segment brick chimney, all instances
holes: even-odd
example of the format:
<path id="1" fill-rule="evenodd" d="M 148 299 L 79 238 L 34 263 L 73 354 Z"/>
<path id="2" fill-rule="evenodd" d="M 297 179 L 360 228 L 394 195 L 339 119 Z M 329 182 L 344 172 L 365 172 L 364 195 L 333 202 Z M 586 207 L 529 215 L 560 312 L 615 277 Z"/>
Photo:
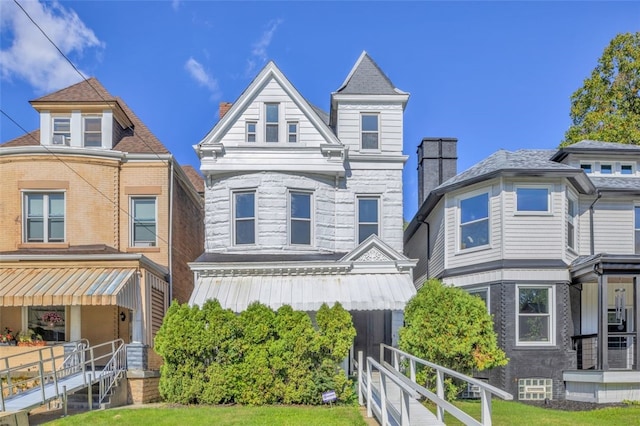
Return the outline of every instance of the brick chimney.
<path id="1" fill-rule="evenodd" d="M 222 119 L 232 106 L 233 104 L 229 102 L 220 102 L 219 107 L 219 119 Z"/>
<path id="2" fill-rule="evenodd" d="M 457 138 L 423 138 L 417 150 L 418 164 L 418 207 L 422 204 L 428 196 L 431 191 L 444 182 L 457 174 Z"/>

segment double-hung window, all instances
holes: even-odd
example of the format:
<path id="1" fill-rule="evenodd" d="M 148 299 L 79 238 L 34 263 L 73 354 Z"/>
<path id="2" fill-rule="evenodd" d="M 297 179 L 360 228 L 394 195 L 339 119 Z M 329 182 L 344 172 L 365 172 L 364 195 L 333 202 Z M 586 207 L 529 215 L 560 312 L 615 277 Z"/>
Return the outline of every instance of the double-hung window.
<path id="1" fill-rule="evenodd" d="M 363 150 L 379 150 L 379 114 L 365 113 L 361 115 L 361 144 Z"/>
<path id="2" fill-rule="evenodd" d="M 465 199 L 461 199 L 459 204 L 460 214 L 460 227 L 459 231 L 460 239 L 460 250 L 489 245 L 489 193 L 483 193 Z"/>
<path id="3" fill-rule="evenodd" d="M 549 203 L 550 193 L 549 188 L 541 187 L 516 187 L 516 208 L 517 212 L 532 213 L 548 213 L 550 210 L 550 201 Z"/>
<path id="4" fill-rule="evenodd" d="M 40 193 L 32 192 L 26 192 L 24 195 L 24 242 L 34 242 L 51 243 L 64 242 L 65 238 L 65 194 L 62 192 Z"/>
<path id="5" fill-rule="evenodd" d="M 296 143 L 298 140 L 298 123 L 296 122 L 288 122 L 287 124 L 288 140 L 289 143 Z"/>
<path id="6" fill-rule="evenodd" d="M 255 121 L 250 121 L 246 122 L 246 141 L 249 142 L 256 142 L 256 125 L 257 125 Z"/>
<path id="7" fill-rule="evenodd" d="M 567 246 L 571 249 L 575 250 L 576 246 L 576 226 L 577 208 L 577 204 L 575 200 L 571 198 L 568 198 L 567 207 Z"/>
<path id="8" fill-rule="evenodd" d="M 70 117 L 53 117 L 53 125 L 52 144 L 57 145 L 69 145 L 71 133 L 70 128 Z"/>
<path id="9" fill-rule="evenodd" d="M 548 345 L 553 344 L 553 295 L 551 286 L 532 286 L 524 285 L 522 286 L 517 286 L 517 343 L 524 345 Z"/>
<path id="10" fill-rule="evenodd" d="M 266 103 L 265 106 L 266 115 L 265 134 L 265 142 L 278 142 L 279 138 L 279 104 L 275 103 Z"/>
<path id="11" fill-rule="evenodd" d="M 97 116 L 84 116 L 83 119 L 83 143 L 85 147 L 102 147 L 102 122 L 101 117 Z"/>
<path id="12" fill-rule="evenodd" d="M 233 192 L 233 212 L 234 218 L 233 222 L 234 226 L 234 245 L 240 245 L 255 244 L 255 192 L 253 191 Z"/>
<path id="13" fill-rule="evenodd" d="M 312 195 L 308 192 L 291 191 L 290 193 L 290 244 L 295 245 L 310 245 L 312 236 L 312 217 L 311 213 L 312 209 Z"/>
<path id="14" fill-rule="evenodd" d="M 488 312 L 489 310 L 489 288 L 487 287 L 483 287 L 481 288 L 476 288 L 468 290 L 468 293 L 481 299 L 484 303 L 487 308 Z"/>
<path id="15" fill-rule="evenodd" d="M 131 197 L 131 247 L 151 247 L 156 246 L 157 236 L 157 222 L 156 197 Z"/>
<path id="16" fill-rule="evenodd" d="M 358 205 L 358 219 L 357 217 L 358 225 L 358 243 L 360 244 L 371 235 L 379 235 L 380 211 L 380 197 L 358 197 L 357 201 Z"/>
<path id="17" fill-rule="evenodd" d="M 635 254 L 640 254 L 640 206 L 636 206 L 634 207 L 635 223 Z"/>

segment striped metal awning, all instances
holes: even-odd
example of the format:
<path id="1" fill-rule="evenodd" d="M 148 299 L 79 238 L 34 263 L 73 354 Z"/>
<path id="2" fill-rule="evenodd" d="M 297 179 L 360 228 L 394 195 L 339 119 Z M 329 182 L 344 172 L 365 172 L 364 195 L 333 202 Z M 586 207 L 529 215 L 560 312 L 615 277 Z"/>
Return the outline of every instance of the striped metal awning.
<path id="1" fill-rule="evenodd" d="M 135 310 L 136 290 L 136 268 L 117 268 L 95 267 L 71 268 L 53 268 L 49 267 L 37 268 L 29 268 L 6 268 L 0 269 L 0 306 L 29 306 L 80 305 L 113 305 Z"/>
<path id="2" fill-rule="evenodd" d="M 208 299 L 217 299 L 223 307 L 238 312 L 244 311 L 250 304 L 257 301 L 270 307 L 275 310 L 284 305 L 290 305 L 294 310 L 317 311 L 324 302 L 331 306 L 338 301 L 345 309 L 352 311 L 375 310 L 403 310 L 407 302 L 416 292 L 410 275 L 402 273 L 362 273 L 360 274 L 326 275 L 262 275 L 240 276 L 207 276 L 198 278 L 189 302 L 192 305 L 203 305 Z"/>

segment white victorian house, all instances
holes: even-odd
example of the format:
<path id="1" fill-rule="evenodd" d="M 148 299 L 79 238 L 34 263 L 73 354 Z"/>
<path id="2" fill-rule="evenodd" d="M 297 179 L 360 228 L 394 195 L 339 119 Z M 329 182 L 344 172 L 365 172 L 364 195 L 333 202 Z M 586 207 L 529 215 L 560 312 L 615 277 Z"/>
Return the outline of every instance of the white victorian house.
<path id="1" fill-rule="evenodd" d="M 409 94 L 397 89 L 367 53 L 363 52 L 344 82 L 331 96 L 330 113 L 326 113 L 307 102 L 273 62 L 267 64 L 233 104 L 221 103 L 219 121 L 195 148 L 201 162 L 201 170 L 205 178 L 205 253 L 189 265 L 194 273 L 195 287 L 189 303 L 201 305 L 208 299 L 217 299 L 223 307 L 239 312 L 256 300 L 275 309 L 285 305 L 314 314 L 323 303 L 339 302 L 352 314 L 357 333 L 354 349 L 376 356 L 379 343 L 395 344 L 406 302 L 415 294 L 413 279 L 414 262 L 403 255 L 403 218 L 402 171 L 407 158 L 403 153 L 403 113 Z"/>

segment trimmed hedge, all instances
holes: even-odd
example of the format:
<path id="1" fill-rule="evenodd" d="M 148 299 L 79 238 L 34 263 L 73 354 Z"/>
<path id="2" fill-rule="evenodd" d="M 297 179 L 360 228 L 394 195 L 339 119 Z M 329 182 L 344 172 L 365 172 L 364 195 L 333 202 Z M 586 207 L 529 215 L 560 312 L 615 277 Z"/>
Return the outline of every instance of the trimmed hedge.
<path id="1" fill-rule="evenodd" d="M 256 302 L 239 315 L 222 308 L 217 300 L 205 302 L 202 308 L 173 302 L 155 339 L 155 351 L 164 359 L 159 387 L 162 397 L 168 402 L 186 404 L 208 404 L 237 403 L 255 405 L 282 403 L 287 404 L 322 404 L 321 393 L 330 390 L 335 390 L 339 401 L 350 402 L 355 398 L 352 384 L 338 365 L 347 355 L 356 335 L 351 316 L 339 303 L 330 308 L 324 304 L 316 314 L 317 329 L 307 314 L 285 305 L 276 311 Z"/>

